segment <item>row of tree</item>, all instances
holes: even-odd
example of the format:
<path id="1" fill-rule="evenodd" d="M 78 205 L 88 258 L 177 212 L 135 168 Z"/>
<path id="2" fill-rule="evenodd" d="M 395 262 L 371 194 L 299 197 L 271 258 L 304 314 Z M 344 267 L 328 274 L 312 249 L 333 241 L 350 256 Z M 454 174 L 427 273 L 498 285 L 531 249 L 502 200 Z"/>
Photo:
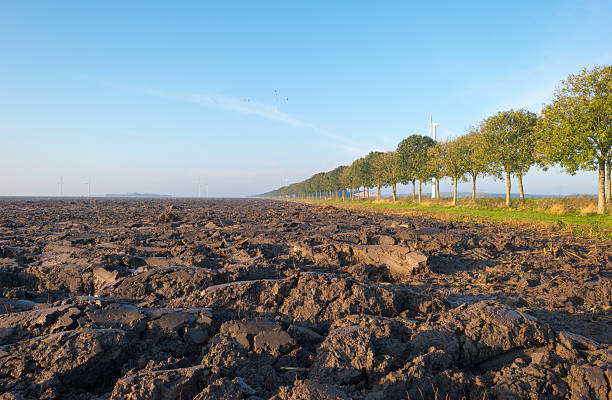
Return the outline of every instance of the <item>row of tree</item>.
<path id="1" fill-rule="evenodd" d="M 373 152 L 355 161 L 349 166 L 340 166 L 328 172 L 319 173 L 304 181 L 286 186 L 265 194 L 272 197 L 318 198 L 322 199 L 354 197 L 356 192 L 369 195 L 369 189 L 376 187 L 379 200 L 381 187 L 390 186 L 393 200 L 397 200 L 397 183 L 412 184 L 412 194 L 415 199 L 418 183 L 418 201 L 421 202 L 423 182 L 432 180 L 436 185 L 437 198 L 439 198 L 439 180 L 446 177 L 452 179 L 454 188 L 453 205 L 457 202 L 457 183 L 472 180 L 472 199 L 476 198 L 476 183 L 478 177 L 489 175 L 506 181 L 506 205 L 510 206 L 511 177 L 517 176 L 521 201 L 524 201 L 523 176 L 535 165 L 545 170 L 556 164 L 568 173 L 573 174 L 580 170 L 598 170 L 598 213 L 605 213 L 606 201 L 611 199 L 612 120 L 612 65 L 582 71 L 565 79 L 555 91 L 552 102 L 544 107 L 539 115 L 523 109 L 502 111 L 484 120 L 464 135 L 454 139 L 435 143 L 430 137 L 419 135 L 412 135 L 401 141 L 395 151 Z"/>

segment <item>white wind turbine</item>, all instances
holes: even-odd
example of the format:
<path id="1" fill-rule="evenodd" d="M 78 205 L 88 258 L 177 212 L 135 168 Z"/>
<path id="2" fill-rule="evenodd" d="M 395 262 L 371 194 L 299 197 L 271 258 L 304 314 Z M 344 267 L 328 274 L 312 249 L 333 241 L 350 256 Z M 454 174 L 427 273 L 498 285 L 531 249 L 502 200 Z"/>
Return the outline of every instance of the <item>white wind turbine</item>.
<path id="1" fill-rule="evenodd" d="M 91 197 L 91 181 L 89 178 L 84 184 L 88 186 L 88 197 Z"/>
<path id="2" fill-rule="evenodd" d="M 59 189 L 60 196 L 63 196 L 63 186 L 64 184 L 63 177 L 60 177 L 60 180 L 57 182 Z"/>
<path id="3" fill-rule="evenodd" d="M 436 141 L 437 128 L 440 124 L 438 123 L 433 121 L 432 115 L 430 113 L 429 133 L 435 143 Z M 432 180 L 432 198 L 436 198 L 436 180 L 434 177 Z"/>

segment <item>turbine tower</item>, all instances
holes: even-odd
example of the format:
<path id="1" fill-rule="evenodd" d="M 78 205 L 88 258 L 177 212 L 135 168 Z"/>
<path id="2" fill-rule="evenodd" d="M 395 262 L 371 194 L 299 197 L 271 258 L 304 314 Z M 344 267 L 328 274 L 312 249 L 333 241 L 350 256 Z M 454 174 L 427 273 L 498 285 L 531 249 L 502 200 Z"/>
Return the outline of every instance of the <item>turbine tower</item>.
<path id="1" fill-rule="evenodd" d="M 91 181 L 89 178 L 84 184 L 88 186 L 88 197 L 91 197 Z"/>
<path id="2" fill-rule="evenodd" d="M 58 184 L 59 188 L 60 196 L 61 198 L 63 195 L 63 186 L 64 184 L 63 177 L 60 177 L 60 179 L 57 184 Z"/>
<path id="3" fill-rule="evenodd" d="M 430 114 L 430 121 L 429 125 L 430 133 L 434 142 L 436 142 L 436 138 L 437 128 L 440 124 L 436 122 L 433 122 L 432 114 Z M 432 199 L 437 197 L 436 196 L 436 180 L 434 177 L 432 180 Z"/>

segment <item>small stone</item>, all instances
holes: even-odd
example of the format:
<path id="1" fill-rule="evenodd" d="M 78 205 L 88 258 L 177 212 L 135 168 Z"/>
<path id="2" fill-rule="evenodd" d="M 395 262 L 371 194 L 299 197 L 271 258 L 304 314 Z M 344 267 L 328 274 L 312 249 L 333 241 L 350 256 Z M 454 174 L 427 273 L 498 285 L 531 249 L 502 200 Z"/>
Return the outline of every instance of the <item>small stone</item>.
<path id="1" fill-rule="evenodd" d="M 396 244 L 396 240 L 391 236 L 380 236 L 379 239 L 379 244 L 381 245 L 385 245 L 392 246 Z"/>
<path id="2" fill-rule="evenodd" d="M 199 345 L 200 344 L 204 343 L 208 338 L 208 332 L 200 327 L 194 327 L 192 328 L 188 328 L 186 332 L 186 336 L 194 343 Z"/>
<path id="3" fill-rule="evenodd" d="M 94 277 L 97 279 L 106 283 L 114 283 L 117 279 L 118 271 L 111 271 L 103 267 L 95 267 L 93 270 Z"/>
<path id="4" fill-rule="evenodd" d="M 561 331 L 558 335 L 559 340 L 569 349 L 577 349 L 596 350 L 601 346 L 597 342 L 591 339 L 578 334 L 566 331 Z"/>
<path id="5" fill-rule="evenodd" d="M 196 317 L 192 314 L 181 312 L 171 312 L 166 314 L 165 314 L 155 321 L 155 324 L 159 326 L 161 329 L 170 330 L 178 330 L 191 322 L 195 321 Z"/>
<path id="6" fill-rule="evenodd" d="M 254 338 L 254 348 L 255 352 L 260 353 L 266 352 L 275 357 L 280 356 L 288 348 L 294 344 L 293 339 L 284 331 L 264 331 L 257 334 Z"/>

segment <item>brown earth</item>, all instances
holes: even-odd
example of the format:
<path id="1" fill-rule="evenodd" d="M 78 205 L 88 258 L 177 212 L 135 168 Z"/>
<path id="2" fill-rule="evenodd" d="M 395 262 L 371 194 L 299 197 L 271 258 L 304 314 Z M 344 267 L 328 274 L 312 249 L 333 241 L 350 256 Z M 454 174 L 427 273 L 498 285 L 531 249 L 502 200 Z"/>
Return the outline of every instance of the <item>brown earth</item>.
<path id="1" fill-rule="evenodd" d="M 612 399 L 612 244 L 511 227 L 408 217 L 268 200 L 0 200 L 0 399 L 345 399 Z"/>

